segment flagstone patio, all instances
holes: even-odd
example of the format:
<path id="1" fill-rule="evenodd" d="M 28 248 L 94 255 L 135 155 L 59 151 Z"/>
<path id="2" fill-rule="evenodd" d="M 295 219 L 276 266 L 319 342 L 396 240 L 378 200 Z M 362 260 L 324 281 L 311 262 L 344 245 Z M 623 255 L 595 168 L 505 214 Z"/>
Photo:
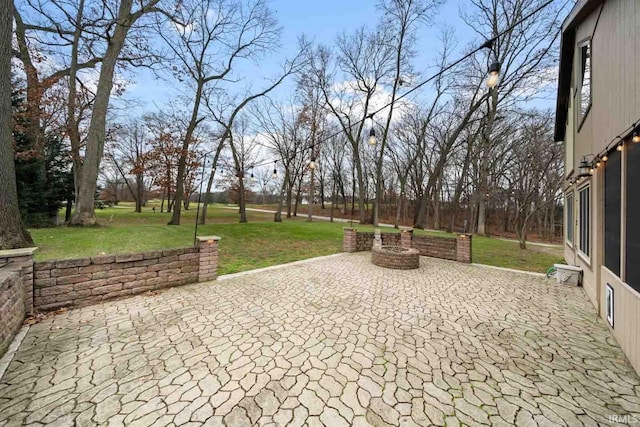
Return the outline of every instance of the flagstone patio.
<path id="1" fill-rule="evenodd" d="M 371 265 L 369 252 L 334 256 L 202 284 L 170 289 L 157 295 L 145 295 L 65 312 L 32 326 L 0 382 L 0 425 L 46 424 L 67 425 L 311 425 L 509 425 L 594 425 L 640 421 L 640 380 L 580 289 L 566 286 L 535 276 L 421 257 L 419 270 L 389 270 Z"/>

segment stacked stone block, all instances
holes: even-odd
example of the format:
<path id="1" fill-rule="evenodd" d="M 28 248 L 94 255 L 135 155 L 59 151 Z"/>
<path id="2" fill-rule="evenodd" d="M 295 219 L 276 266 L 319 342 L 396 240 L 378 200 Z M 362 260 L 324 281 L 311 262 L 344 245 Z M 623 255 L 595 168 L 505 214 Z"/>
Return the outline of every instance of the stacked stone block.
<path id="1" fill-rule="evenodd" d="M 401 270 L 415 269 L 419 268 L 419 254 L 416 249 L 408 248 L 401 248 L 404 250 L 398 251 L 393 251 L 382 248 L 374 248 L 372 250 L 372 256 L 371 260 L 373 264 L 383 267 Z"/>
<path id="2" fill-rule="evenodd" d="M 407 249 L 412 248 L 413 230 L 402 230 L 400 234 L 400 246 Z"/>
<path id="3" fill-rule="evenodd" d="M 25 317 L 24 293 L 23 282 L 20 272 L 6 267 L 0 269 L 0 358 L 5 353 L 15 335 L 18 331 Z"/>
<path id="4" fill-rule="evenodd" d="M 433 236 L 418 236 L 413 234 L 413 230 L 404 230 L 399 233 L 381 233 L 383 246 L 399 246 L 407 249 L 411 248 L 418 249 L 420 256 L 425 256 L 456 261 L 466 263 L 472 263 L 472 239 L 471 235 L 459 235 L 457 238 Z M 352 228 L 344 228 L 343 249 L 346 252 L 356 252 L 372 250 L 375 235 L 374 232 L 359 232 Z"/>
<path id="5" fill-rule="evenodd" d="M 199 261 L 200 255 L 197 248 L 184 248 L 123 255 L 109 255 L 77 259 L 35 262 L 34 301 L 35 308 L 39 310 L 53 310 L 63 307 L 80 307 L 119 297 L 127 296 L 168 287 L 197 282 L 199 277 Z"/>
<path id="6" fill-rule="evenodd" d="M 353 228 L 344 228 L 343 245 L 343 251 L 345 252 L 352 253 L 357 251 L 357 230 Z"/>
<path id="7" fill-rule="evenodd" d="M 436 258 L 451 260 L 455 261 L 457 260 L 456 239 L 452 238 L 431 236 L 413 236 L 412 247 L 419 250 L 421 256 L 428 256 Z"/>
<path id="8" fill-rule="evenodd" d="M 207 237 L 198 237 L 200 258 L 199 263 L 199 275 L 198 280 L 201 282 L 216 280 L 217 276 L 218 258 L 218 243 L 221 237 L 215 236 L 211 236 Z"/>
<path id="9" fill-rule="evenodd" d="M 17 271 L 21 278 L 23 290 L 23 299 L 24 309 L 27 314 L 33 311 L 33 254 L 36 252 L 37 248 L 24 248 L 22 249 L 6 250 L 0 251 L 0 267 L 4 266 L 7 268 Z"/>
<path id="10" fill-rule="evenodd" d="M 368 251 L 372 249 L 374 243 L 375 237 L 375 232 L 360 232 L 354 231 L 355 235 L 355 248 L 354 252 Z M 397 233 L 390 233 L 381 233 L 382 246 L 396 246 L 400 245 L 400 235 Z"/>
<path id="11" fill-rule="evenodd" d="M 456 242 L 456 254 L 458 262 L 468 263 L 472 263 L 472 235 L 466 234 L 462 234 L 457 237 Z"/>

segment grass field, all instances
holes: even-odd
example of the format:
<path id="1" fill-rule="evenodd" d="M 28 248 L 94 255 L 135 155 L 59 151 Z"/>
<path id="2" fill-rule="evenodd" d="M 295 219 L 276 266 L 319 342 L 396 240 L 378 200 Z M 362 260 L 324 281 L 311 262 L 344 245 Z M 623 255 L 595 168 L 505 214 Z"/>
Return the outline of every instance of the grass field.
<path id="1" fill-rule="evenodd" d="M 349 224 L 323 221 L 306 222 L 306 216 L 286 220 L 281 223 L 273 223 L 273 214 L 248 211 L 249 223 L 239 224 L 237 210 L 212 205 L 208 212 L 208 224 L 198 228 L 198 235 L 217 235 L 221 237 L 219 274 L 226 274 L 341 252 L 343 228 Z M 187 247 L 193 244 L 195 216 L 195 205 L 188 211 L 183 211 L 182 226 L 166 226 L 171 214 L 150 211 L 152 206 L 145 208 L 143 213 L 134 213 L 131 204 L 96 211 L 101 226 L 86 228 L 64 227 L 30 230 L 38 249 L 36 260 L 85 257 L 103 254 L 130 253 L 165 248 Z M 542 272 L 562 258 L 561 249 L 531 246 L 527 251 L 520 250 L 517 243 L 482 237 L 473 237 L 473 262 L 503 267 Z M 415 230 L 419 234 L 434 234 L 448 236 L 444 233 Z M 373 229 L 373 227 L 356 225 L 358 229 Z"/>

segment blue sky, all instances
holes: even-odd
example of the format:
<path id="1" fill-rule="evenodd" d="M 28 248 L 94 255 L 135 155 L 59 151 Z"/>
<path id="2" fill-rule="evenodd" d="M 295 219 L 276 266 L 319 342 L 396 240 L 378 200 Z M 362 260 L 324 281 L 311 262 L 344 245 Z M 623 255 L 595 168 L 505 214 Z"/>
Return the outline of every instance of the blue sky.
<path id="1" fill-rule="evenodd" d="M 337 35 L 344 31 L 350 31 L 364 25 L 374 26 L 379 18 L 380 13 L 376 8 L 376 0 L 328 0 L 314 1 L 292 0 L 271 0 L 270 4 L 283 28 L 282 46 L 279 53 L 265 58 L 260 63 L 258 67 L 248 67 L 244 78 L 258 88 L 263 78 L 276 75 L 283 57 L 292 56 L 296 50 L 298 37 L 303 34 L 318 43 L 332 45 Z M 425 73 L 433 63 L 433 58 L 439 46 L 438 35 L 444 25 L 455 28 L 459 53 L 469 42 L 481 42 L 474 39 L 475 35 L 469 31 L 461 20 L 459 10 L 467 4 L 467 0 L 449 0 L 440 9 L 431 26 L 423 26 L 420 32 L 417 46 L 418 56 L 414 63 L 416 71 Z M 155 110 L 154 102 L 158 106 L 170 101 L 180 92 L 178 87 L 172 87 L 163 81 L 156 81 L 150 72 L 140 69 L 133 78 L 136 83 L 129 88 L 127 97 L 140 100 L 144 106 L 139 109 L 147 113 Z M 279 92 L 285 93 L 292 90 L 291 79 Z"/>

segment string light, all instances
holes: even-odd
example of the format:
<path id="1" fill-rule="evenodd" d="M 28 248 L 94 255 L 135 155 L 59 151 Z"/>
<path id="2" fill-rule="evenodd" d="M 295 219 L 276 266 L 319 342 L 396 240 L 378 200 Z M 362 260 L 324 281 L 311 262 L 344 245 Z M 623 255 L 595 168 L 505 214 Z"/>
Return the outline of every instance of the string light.
<path id="1" fill-rule="evenodd" d="M 492 89 L 494 88 L 499 84 L 500 80 L 500 63 L 496 61 L 490 65 L 489 70 L 489 75 L 488 75 L 486 83 L 488 87 Z"/>
<path id="2" fill-rule="evenodd" d="M 394 100 L 389 102 L 375 111 L 369 116 L 355 122 L 350 127 L 361 124 L 367 118 L 386 109 L 395 103 L 405 98 L 436 79 L 482 50 L 486 48 L 491 48 L 494 42 L 523 23 L 527 21 L 552 4 L 554 0 L 547 0 L 537 8 L 524 16 L 519 20 L 484 42 L 483 44 L 469 52 L 457 60 L 450 63 L 434 74 L 422 82 L 417 84 Z M 499 61 L 491 64 L 489 71 L 490 76 L 486 84 L 489 84 L 489 80 L 496 80 L 497 76 L 496 86 L 499 82 L 500 66 Z M 342 130 L 329 135 L 322 140 L 315 144 L 325 143 L 342 134 Z M 369 134 L 368 142 L 372 145 L 372 136 L 375 137 L 375 130 L 372 128 Z M 269 164 L 270 160 L 255 166 L 261 166 Z"/>
<path id="3" fill-rule="evenodd" d="M 634 124 L 634 130 L 632 140 L 635 143 L 640 143 L 640 132 L 636 126 L 638 125 L 635 122 Z"/>
<path id="4" fill-rule="evenodd" d="M 374 115 L 373 113 L 368 116 L 370 120 L 370 130 L 368 140 L 369 145 L 371 146 L 375 146 L 377 142 L 376 134 L 375 132 L 374 125 L 374 121 L 373 119 Z"/>
<path id="5" fill-rule="evenodd" d="M 623 152 L 623 141 L 620 141 L 617 146 L 617 151 L 621 152 L 622 150 Z"/>

